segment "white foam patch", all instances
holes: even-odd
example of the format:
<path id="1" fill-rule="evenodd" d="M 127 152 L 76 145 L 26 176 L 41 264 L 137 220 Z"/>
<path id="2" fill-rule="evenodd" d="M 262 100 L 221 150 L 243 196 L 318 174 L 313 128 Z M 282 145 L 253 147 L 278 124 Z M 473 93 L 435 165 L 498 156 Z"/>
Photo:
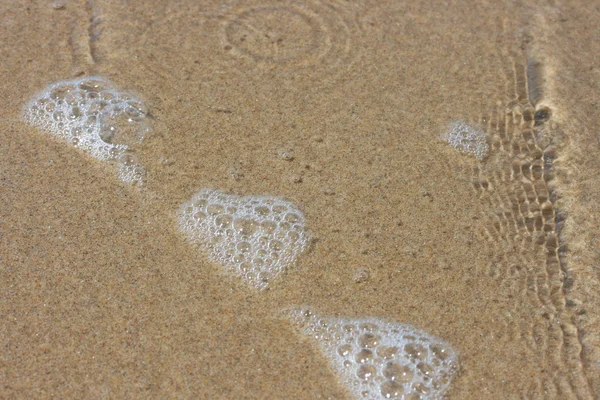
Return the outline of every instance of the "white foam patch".
<path id="1" fill-rule="evenodd" d="M 483 160 L 486 156 L 489 150 L 488 138 L 486 133 L 479 128 L 472 126 L 460 121 L 456 121 L 451 123 L 447 131 L 442 135 L 442 139 L 448 143 L 459 152 L 473 156 L 479 160 Z"/>
<path id="2" fill-rule="evenodd" d="M 182 205 L 179 216 L 179 226 L 192 242 L 198 243 L 212 261 L 219 263 L 235 275 L 245 279 L 253 288 L 264 289 L 270 281 L 294 263 L 299 254 L 307 248 L 310 238 L 305 226 L 305 216 L 293 203 L 273 197 L 253 196 L 237 196 L 210 189 L 203 189 L 188 202 Z"/>
<path id="3" fill-rule="evenodd" d="M 321 316 L 311 307 L 298 307 L 285 312 L 300 332 L 318 343 L 319 346 L 346 387 L 358 399 L 417 399 L 428 400 L 441 398 L 449 386 L 458 366 L 456 353 L 447 343 L 421 330 L 407 324 L 394 323 L 375 318 L 345 318 Z"/>
<path id="4" fill-rule="evenodd" d="M 118 91 L 109 80 L 99 77 L 86 77 L 77 79 L 57 82 L 50 85 L 31 99 L 25 106 L 24 115 L 25 121 L 48 132 L 78 148 L 87 152 L 96 159 L 117 164 L 119 178 L 127 183 L 140 182 L 143 176 L 143 169 L 138 163 L 130 146 L 141 141 L 150 129 L 147 117 L 148 113 L 146 106 L 137 98 L 127 93 Z"/>

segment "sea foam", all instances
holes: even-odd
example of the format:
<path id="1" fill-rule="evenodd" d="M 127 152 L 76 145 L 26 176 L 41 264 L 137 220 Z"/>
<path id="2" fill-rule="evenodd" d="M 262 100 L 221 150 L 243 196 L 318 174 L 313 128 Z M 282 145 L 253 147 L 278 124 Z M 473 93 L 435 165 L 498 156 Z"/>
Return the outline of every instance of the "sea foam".
<path id="1" fill-rule="evenodd" d="M 119 178 L 126 183 L 140 182 L 143 175 L 143 168 L 138 164 L 136 156 L 131 147 L 142 140 L 150 129 L 147 116 L 148 112 L 144 103 L 130 94 L 117 90 L 111 82 L 102 77 L 86 77 L 72 80 L 61 81 L 50 85 L 31 99 L 26 105 L 24 111 L 24 118 L 27 123 L 40 128 L 86 152 L 96 159 L 116 164 Z"/>
<path id="2" fill-rule="evenodd" d="M 323 316 L 309 306 L 288 309 L 285 314 L 302 334 L 316 342 L 347 389 L 357 399 L 373 400 L 378 399 L 416 399 L 429 400 L 441 398 L 448 387 L 458 367 L 457 354 L 446 342 L 410 325 L 385 321 L 377 318 L 347 318 Z"/>
<path id="3" fill-rule="evenodd" d="M 237 196 L 210 189 L 203 189 L 181 207 L 179 215 L 179 226 L 192 242 L 199 244 L 202 250 L 207 253 L 211 260 L 220 264 L 233 274 L 246 280 L 250 286 L 260 289 L 266 288 L 270 280 L 274 278 L 295 262 L 299 254 L 306 249 L 310 238 L 305 226 L 305 216 L 293 203 L 275 197 L 261 196 Z"/>
<path id="4" fill-rule="evenodd" d="M 455 149 L 464 154 L 467 154 L 474 157 L 479 160 L 482 160 L 486 157 L 489 150 L 488 137 L 486 133 L 479 128 L 472 126 L 460 121 L 455 121 L 450 124 L 447 131 L 442 134 L 442 139 Z"/>

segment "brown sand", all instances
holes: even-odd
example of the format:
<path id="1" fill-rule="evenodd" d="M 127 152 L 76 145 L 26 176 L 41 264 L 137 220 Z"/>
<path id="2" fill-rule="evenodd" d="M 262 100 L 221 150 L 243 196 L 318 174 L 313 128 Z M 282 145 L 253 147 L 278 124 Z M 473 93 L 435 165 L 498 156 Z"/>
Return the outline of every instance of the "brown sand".
<path id="1" fill-rule="evenodd" d="M 447 396 L 453 399 L 590 399 L 600 395 L 600 150 L 598 94 L 599 8 L 575 1 L 539 2 L 442 2 L 267 1 L 230 2 L 88 1 L 1 3 L 0 220 L 0 398 L 201 398 L 322 399 L 348 396 L 316 347 L 297 335 L 278 313 L 285 306 L 308 304 L 325 313 L 352 316 L 370 315 L 412 324 L 448 341 L 460 354 L 461 368 Z M 288 273 L 273 281 L 269 290 L 259 293 L 227 275 L 182 237 L 175 224 L 177 207 L 203 186 L 236 193 L 284 196 L 302 206 L 315 242 Z M 137 93 L 151 106 L 154 130 L 138 151 L 149 177 L 139 189 L 119 183 L 112 168 L 20 121 L 21 108 L 30 96 L 51 82 L 91 74 L 106 76 L 120 88 Z M 459 119 L 483 127 L 494 141 L 490 157 L 482 163 L 458 153 L 438 139 L 449 122 Z M 552 119 L 534 128 L 530 110 L 550 107 Z M 293 161 L 277 157 L 281 149 L 292 151 Z M 369 278 L 357 281 L 357 274 L 366 270 Z M 566 215 L 566 225 L 555 224 Z"/>

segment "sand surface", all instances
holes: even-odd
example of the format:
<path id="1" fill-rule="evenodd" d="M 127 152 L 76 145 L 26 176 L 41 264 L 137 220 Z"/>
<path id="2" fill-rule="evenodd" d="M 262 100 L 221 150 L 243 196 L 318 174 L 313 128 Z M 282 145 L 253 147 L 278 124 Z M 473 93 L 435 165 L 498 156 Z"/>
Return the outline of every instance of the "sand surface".
<path id="1" fill-rule="evenodd" d="M 593 399 L 600 395 L 600 86 L 600 8 L 592 2 L 566 1 L 536 2 L 308 1 L 55 1 L 0 3 L 0 321 L 0 398 L 346 399 L 350 397 L 317 347 L 297 334 L 279 312 L 287 306 L 310 305 L 329 315 L 372 316 L 411 324 L 449 342 L 460 356 L 460 368 L 446 396 L 451 399 Z M 303 209 L 313 241 L 293 267 L 261 292 L 226 274 L 177 230 L 177 208 L 204 186 L 230 193 L 276 195 L 294 202 Z M 54 81 L 99 74 L 143 99 L 151 111 L 152 132 L 136 150 L 148 174 L 142 186 L 120 183 L 112 167 L 22 121 L 22 108 L 29 98 Z M 454 150 L 439 138 L 450 122 L 459 120 L 481 128 L 490 136 L 490 154 L 482 162 Z M 550 109 L 550 118 L 534 122 L 535 111 Z"/>

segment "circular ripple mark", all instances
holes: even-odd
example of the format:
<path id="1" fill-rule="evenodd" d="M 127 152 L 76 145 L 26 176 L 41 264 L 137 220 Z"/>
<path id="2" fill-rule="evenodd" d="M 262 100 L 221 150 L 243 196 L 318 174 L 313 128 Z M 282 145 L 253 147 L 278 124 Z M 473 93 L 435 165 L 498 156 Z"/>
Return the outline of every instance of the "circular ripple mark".
<path id="1" fill-rule="evenodd" d="M 275 63 L 283 63 L 311 57 L 322 44 L 322 29 L 314 18 L 294 8 L 288 7 L 255 7 L 240 13 L 237 18 L 227 25 L 226 32 L 227 40 L 233 48 L 242 54 L 249 56 L 257 61 L 263 61 Z"/>
<path id="2" fill-rule="evenodd" d="M 284 0 L 273 6 L 259 4 L 229 10 L 228 15 L 224 16 L 223 35 L 226 50 L 232 55 L 242 58 L 243 62 L 234 62 L 235 67 L 245 71 L 249 69 L 266 70 L 277 69 L 283 78 L 301 71 L 320 81 L 322 85 L 335 81 L 335 77 L 348 71 L 354 63 L 352 48 L 353 34 L 359 33 L 351 16 L 344 10 L 340 10 L 320 1 L 295 2 Z M 228 67 L 232 65 L 230 61 L 224 64 Z"/>

